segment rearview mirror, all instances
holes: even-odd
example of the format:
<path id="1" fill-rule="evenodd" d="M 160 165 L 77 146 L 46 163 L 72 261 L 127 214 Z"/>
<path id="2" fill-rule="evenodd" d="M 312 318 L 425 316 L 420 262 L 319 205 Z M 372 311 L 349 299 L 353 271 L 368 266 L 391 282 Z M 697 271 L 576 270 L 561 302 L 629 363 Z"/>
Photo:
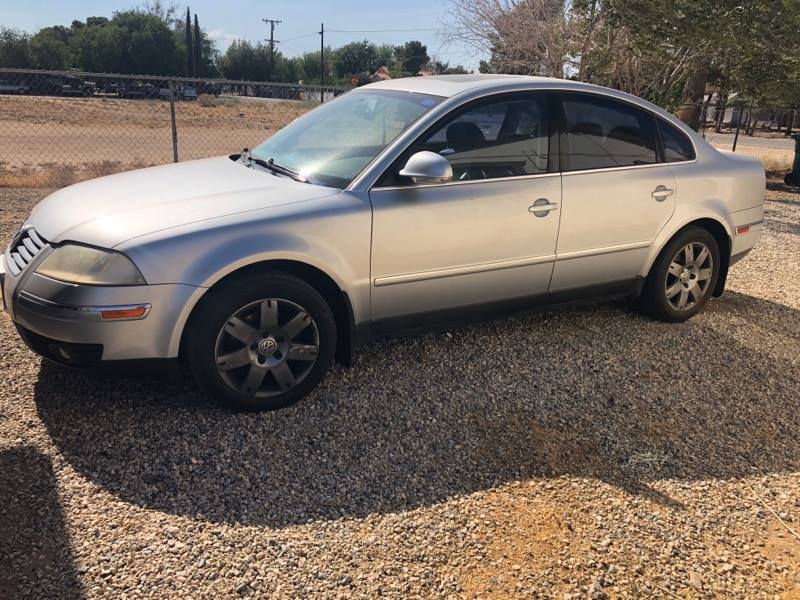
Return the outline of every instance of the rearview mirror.
<path id="1" fill-rule="evenodd" d="M 411 156 L 403 169 L 399 171 L 399 175 L 410 178 L 415 183 L 443 183 L 452 180 L 453 176 L 452 168 L 447 159 L 433 152 L 427 151 L 420 151 Z"/>

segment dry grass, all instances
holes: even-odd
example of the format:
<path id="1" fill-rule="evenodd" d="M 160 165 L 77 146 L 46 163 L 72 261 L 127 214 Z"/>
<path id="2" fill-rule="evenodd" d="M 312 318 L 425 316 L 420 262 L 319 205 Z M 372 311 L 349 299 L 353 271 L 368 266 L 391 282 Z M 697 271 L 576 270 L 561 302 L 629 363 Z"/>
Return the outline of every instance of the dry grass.
<path id="1" fill-rule="evenodd" d="M 206 108 L 220 106 L 233 106 L 239 102 L 237 98 L 221 96 L 220 97 L 209 94 L 200 94 L 196 101 L 199 106 Z"/>
<path id="2" fill-rule="evenodd" d="M 0 105 L 0 124 L 11 133 L 27 124 L 40 124 L 85 127 L 105 126 L 154 129 L 169 128 L 169 103 L 162 100 L 137 100 L 108 97 L 73 98 L 38 96 L 3 96 Z M 207 96 L 210 100 L 176 103 L 176 113 L 180 125 L 193 126 L 221 125 L 225 122 L 237 122 L 239 127 L 258 129 L 266 125 L 283 124 L 307 111 L 314 104 L 302 101 L 274 100 L 267 99 Z"/>
<path id="3" fill-rule="evenodd" d="M 0 102 L 0 187 L 46 187 L 61 186 L 101 175 L 173 161 L 169 103 L 158 100 L 131 100 L 112 98 L 4 97 Z M 227 154 L 256 145 L 280 128 L 313 107 L 313 102 L 206 96 L 196 102 L 181 102 L 176 105 L 179 159 L 184 160 Z"/>
<path id="4" fill-rule="evenodd" d="M 787 157 L 767 156 L 765 157 L 759 157 L 768 176 L 775 177 L 781 177 L 792 168 L 793 157 Z"/>

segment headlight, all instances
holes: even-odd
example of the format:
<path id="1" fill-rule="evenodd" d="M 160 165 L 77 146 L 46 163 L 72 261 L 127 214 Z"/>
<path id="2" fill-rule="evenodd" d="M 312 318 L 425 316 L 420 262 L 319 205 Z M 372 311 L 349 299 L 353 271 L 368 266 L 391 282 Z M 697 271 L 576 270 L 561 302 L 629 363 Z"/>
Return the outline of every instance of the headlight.
<path id="1" fill-rule="evenodd" d="M 140 272 L 131 260 L 121 253 L 74 244 L 66 244 L 56 247 L 43 261 L 35 271 L 40 274 L 55 279 L 71 283 L 93 285 L 141 285 L 146 283 Z"/>

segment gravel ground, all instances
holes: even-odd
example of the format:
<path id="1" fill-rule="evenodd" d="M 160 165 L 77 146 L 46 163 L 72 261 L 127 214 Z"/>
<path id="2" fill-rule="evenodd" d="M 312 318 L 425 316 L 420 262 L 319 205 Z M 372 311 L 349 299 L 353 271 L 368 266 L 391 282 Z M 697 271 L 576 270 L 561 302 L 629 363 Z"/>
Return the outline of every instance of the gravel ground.
<path id="1" fill-rule="evenodd" d="M 0 597 L 174 597 L 615 598 L 800 598 L 800 542 L 779 522 L 800 531 L 800 199 L 774 182 L 768 195 L 766 231 L 756 251 L 731 271 L 729 291 L 695 319 L 681 325 L 656 324 L 620 305 L 523 316 L 419 337 L 380 342 L 359 350 L 354 369 L 334 371 L 313 396 L 296 408 L 268 414 L 230 414 L 204 399 L 188 378 L 160 382 L 91 380 L 42 363 L 22 346 L 5 314 L 0 320 Z M 45 190 L 0 190 L 0 233 L 4 242 Z"/>

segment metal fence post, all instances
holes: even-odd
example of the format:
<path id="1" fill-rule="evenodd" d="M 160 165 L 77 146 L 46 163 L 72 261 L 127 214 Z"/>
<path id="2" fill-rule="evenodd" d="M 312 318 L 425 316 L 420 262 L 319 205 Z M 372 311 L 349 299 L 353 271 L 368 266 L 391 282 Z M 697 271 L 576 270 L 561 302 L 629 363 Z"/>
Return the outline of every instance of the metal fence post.
<path id="1" fill-rule="evenodd" d="M 171 126 L 172 139 L 173 159 L 174 162 L 178 162 L 178 144 L 175 107 L 175 89 L 174 80 L 170 79 L 169 82 L 169 100 L 170 104 Z"/>
<path id="2" fill-rule="evenodd" d="M 744 111 L 743 108 L 739 110 L 737 121 L 737 125 L 731 152 L 735 152 L 738 141 L 740 130 L 742 120 Z"/>
<path id="3" fill-rule="evenodd" d="M 701 109 L 700 120 L 699 132 L 703 138 L 705 138 L 706 120 L 709 106 L 709 102 L 704 102 Z"/>

